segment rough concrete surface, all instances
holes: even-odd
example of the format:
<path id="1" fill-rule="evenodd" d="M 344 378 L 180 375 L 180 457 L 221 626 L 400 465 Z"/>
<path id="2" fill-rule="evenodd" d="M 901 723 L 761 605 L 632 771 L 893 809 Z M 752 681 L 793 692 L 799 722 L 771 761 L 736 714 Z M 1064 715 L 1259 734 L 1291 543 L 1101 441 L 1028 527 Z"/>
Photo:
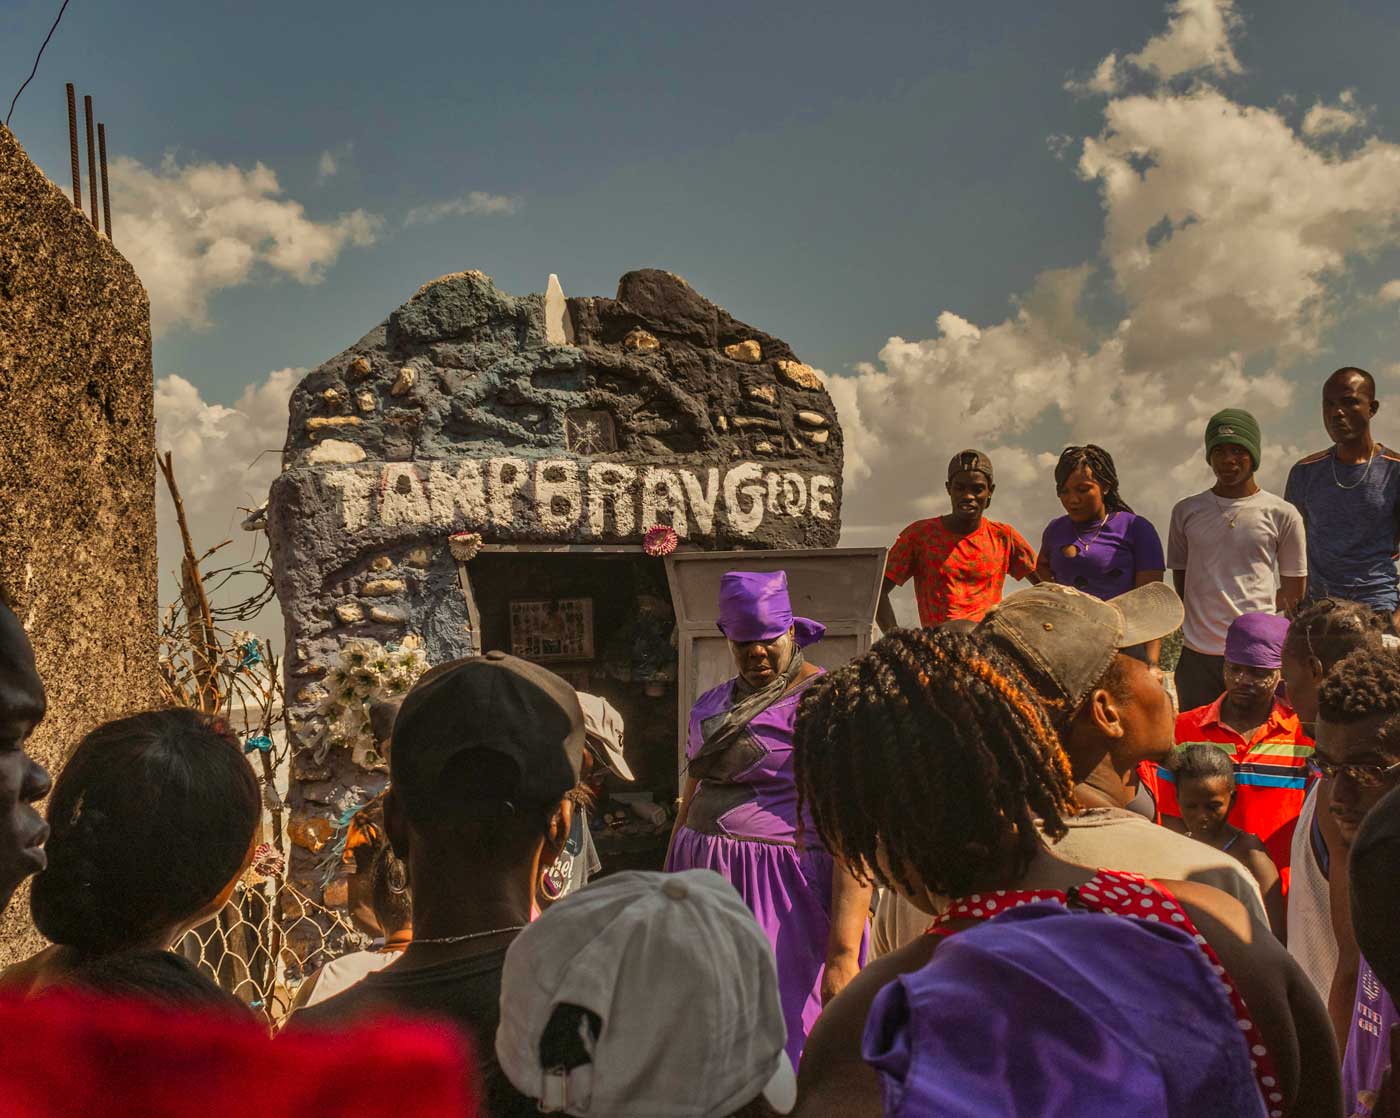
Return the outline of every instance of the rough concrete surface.
<path id="1" fill-rule="evenodd" d="M 157 703 L 157 580 L 152 363 L 148 297 L 130 265 L 30 160 L 9 131 L 0 126 L 0 491 L 5 496 L 0 524 L 0 579 L 30 634 L 48 694 L 48 715 L 32 739 L 32 752 L 55 774 L 82 734 L 101 722 Z M 20 894 L 0 920 L 0 966 L 43 944 L 29 924 L 26 894 Z"/>
<path id="2" fill-rule="evenodd" d="M 448 536 L 477 531 L 487 543 L 638 545 L 652 526 L 671 525 L 684 545 L 711 548 L 828 548 L 839 538 L 843 449 L 840 426 L 825 386 L 784 342 L 735 319 L 670 272 L 648 269 L 624 274 L 614 298 L 563 298 L 555 283 L 547 296 L 504 294 L 481 272 L 463 271 L 429 282 L 369 334 L 307 375 L 292 394 L 283 472 L 272 487 L 267 520 L 277 587 L 287 627 L 287 689 L 294 754 L 292 879 L 313 891 L 321 839 L 299 841 L 296 823 L 335 823 L 356 798 L 383 787 L 383 775 L 362 770 L 343 747 L 327 749 L 316 710 L 346 640 L 368 637 L 384 645 L 417 636 L 431 664 L 477 651 Z"/>

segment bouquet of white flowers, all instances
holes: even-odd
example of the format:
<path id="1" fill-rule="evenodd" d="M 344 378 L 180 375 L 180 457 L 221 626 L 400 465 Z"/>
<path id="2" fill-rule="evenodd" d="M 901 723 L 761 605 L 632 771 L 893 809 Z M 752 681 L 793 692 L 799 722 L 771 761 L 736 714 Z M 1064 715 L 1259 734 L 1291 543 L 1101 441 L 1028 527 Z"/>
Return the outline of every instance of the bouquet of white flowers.
<path id="1" fill-rule="evenodd" d="M 400 642 L 383 645 L 371 639 L 352 639 L 342 646 L 338 663 L 326 676 L 327 695 L 319 703 L 313 728 L 320 756 L 329 748 L 351 748 L 354 762 L 364 768 L 382 768 L 386 761 L 379 752 L 371 723 L 370 710 L 375 703 L 401 700 L 429 666 L 420 641 L 414 634 Z"/>

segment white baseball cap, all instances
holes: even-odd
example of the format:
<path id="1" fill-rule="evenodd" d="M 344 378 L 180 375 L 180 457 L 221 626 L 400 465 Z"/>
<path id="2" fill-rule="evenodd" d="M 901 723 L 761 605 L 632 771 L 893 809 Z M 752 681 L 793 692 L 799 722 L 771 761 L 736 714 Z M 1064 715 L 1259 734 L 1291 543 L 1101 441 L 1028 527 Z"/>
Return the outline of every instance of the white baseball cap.
<path id="1" fill-rule="evenodd" d="M 624 780 L 633 781 L 634 776 L 624 757 L 623 750 L 624 723 L 621 715 L 601 696 L 579 691 L 577 697 L 584 714 L 586 747 L 609 769 Z"/>
<path id="2" fill-rule="evenodd" d="M 614 874 L 560 900 L 521 933 L 506 951 L 495 1049 L 500 1067 L 518 1091 L 538 1101 L 541 1112 L 614 1118 L 724 1118 L 761 1095 L 778 1114 L 789 1114 L 796 1101 L 796 1075 L 785 1050 L 786 1036 L 774 959 L 768 940 L 732 885 L 710 869 L 668 873 L 631 871 Z M 576 1057 L 566 1060 L 541 1049 L 561 1006 L 565 1017 L 577 1013 Z"/>

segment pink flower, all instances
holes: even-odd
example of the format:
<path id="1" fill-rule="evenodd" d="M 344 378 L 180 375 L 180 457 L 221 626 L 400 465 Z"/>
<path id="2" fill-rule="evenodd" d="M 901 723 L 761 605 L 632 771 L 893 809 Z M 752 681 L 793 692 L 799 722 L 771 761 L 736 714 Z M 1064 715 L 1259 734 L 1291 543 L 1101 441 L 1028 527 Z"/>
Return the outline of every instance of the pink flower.
<path id="1" fill-rule="evenodd" d="M 663 557 L 671 554 L 676 550 L 678 543 L 678 537 L 676 531 L 668 525 L 655 525 L 645 532 L 643 543 L 643 549 L 646 554 L 655 557 Z"/>

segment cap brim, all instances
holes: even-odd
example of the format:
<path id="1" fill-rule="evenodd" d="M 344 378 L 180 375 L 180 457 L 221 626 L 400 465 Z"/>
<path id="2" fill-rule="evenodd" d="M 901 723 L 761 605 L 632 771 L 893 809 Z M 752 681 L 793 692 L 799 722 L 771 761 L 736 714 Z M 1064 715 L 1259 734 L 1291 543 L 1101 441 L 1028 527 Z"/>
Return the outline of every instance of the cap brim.
<path id="1" fill-rule="evenodd" d="M 787 1053 L 784 1051 L 780 1053 L 779 1066 L 761 1092 L 764 1099 L 775 1112 L 782 1115 L 788 1115 L 795 1106 L 797 1098 L 797 1077 Z"/>
<path id="2" fill-rule="evenodd" d="M 593 734 L 588 734 L 587 740 L 592 752 L 608 769 L 623 780 L 631 782 L 636 779 L 626 761 L 622 751 L 610 742 Z"/>
<path id="3" fill-rule="evenodd" d="M 1152 582 L 1111 599 L 1109 603 L 1118 610 L 1123 619 L 1123 630 L 1119 640 L 1119 648 L 1128 648 L 1148 641 L 1161 639 L 1179 628 L 1184 618 L 1184 608 L 1180 598 L 1173 589 L 1162 582 Z"/>

